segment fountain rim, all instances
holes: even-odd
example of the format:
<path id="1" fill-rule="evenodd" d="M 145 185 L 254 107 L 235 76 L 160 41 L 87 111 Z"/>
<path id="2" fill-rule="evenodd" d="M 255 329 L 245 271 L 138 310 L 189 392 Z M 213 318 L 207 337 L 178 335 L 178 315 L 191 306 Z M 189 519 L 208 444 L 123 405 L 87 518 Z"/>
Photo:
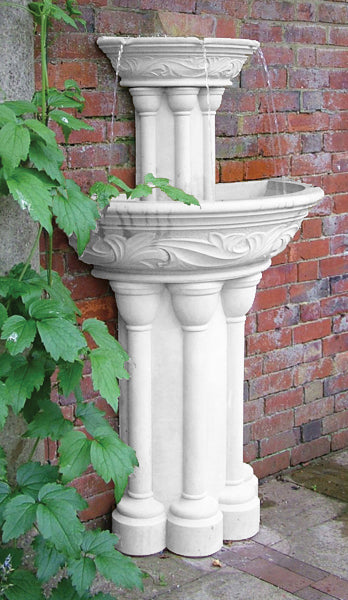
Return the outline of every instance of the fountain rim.
<path id="1" fill-rule="evenodd" d="M 243 51 L 250 50 L 251 53 L 261 46 L 259 41 L 243 38 L 216 38 L 210 37 L 204 38 L 200 38 L 192 36 L 141 36 L 140 37 L 126 36 L 106 35 L 98 37 L 97 42 L 98 46 L 105 46 L 101 49 L 118 45 L 122 45 L 125 47 L 147 47 L 152 49 L 164 47 L 171 47 L 175 46 L 179 49 L 189 46 L 196 46 L 201 50 L 203 44 L 208 49 L 216 49 L 220 48 L 223 50 L 230 48 L 235 50 L 239 49 Z"/>
<path id="2" fill-rule="evenodd" d="M 218 199 L 214 202 L 201 202 L 200 206 L 194 205 L 187 205 L 181 202 L 171 200 L 161 201 L 133 199 L 134 200 L 124 199 L 124 194 L 112 199 L 104 217 L 123 214 L 138 216 L 171 217 L 191 218 L 194 214 L 201 217 L 219 215 L 254 214 L 263 214 L 267 213 L 271 214 L 278 210 L 307 210 L 313 206 L 325 195 L 321 188 L 300 182 L 275 178 L 273 179 L 220 183 L 216 184 L 217 189 L 233 192 L 233 187 L 237 188 L 244 185 L 244 187 L 263 182 L 276 182 L 299 189 L 282 194 L 267 195 L 261 195 L 250 198 Z"/>

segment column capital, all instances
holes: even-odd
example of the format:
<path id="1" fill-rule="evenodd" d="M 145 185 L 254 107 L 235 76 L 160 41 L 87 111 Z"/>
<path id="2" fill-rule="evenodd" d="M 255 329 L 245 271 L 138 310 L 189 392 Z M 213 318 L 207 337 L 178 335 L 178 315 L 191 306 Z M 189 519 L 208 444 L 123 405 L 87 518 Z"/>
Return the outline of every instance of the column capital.
<path id="1" fill-rule="evenodd" d="M 250 309 L 254 300 L 256 291 L 256 287 L 260 280 L 262 274 L 258 274 L 227 281 L 223 286 L 221 294 L 223 308 L 228 322 L 230 320 L 244 318 L 246 314 Z"/>
<path id="2" fill-rule="evenodd" d="M 161 100 L 163 95 L 163 88 L 147 87 L 140 87 L 138 88 L 130 88 L 130 92 L 132 96 L 134 106 L 137 112 L 141 115 L 146 116 L 155 115 L 159 109 L 161 104 Z"/>
<path id="3" fill-rule="evenodd" d="M 205 329 L 216 308 L 222 283 L 218 282 L 202 282 L 198 283 L 179 283 L 169 284 L 168 287 L 171 293 L 174 310 L 183 328 L 188 331 L 196 331 L 201 329 Z"/>
<path id="4" fill-rule="evenodd" d="M 223 93 L 225 88 L 217 88 L 213 87 L 208 89 L 202 87 L 199 92 L 198 98 L 201 110 L 204 113 L 212 114 L 216 112 L 219 107 L 221 103 Z"/>
<path id="5" fill-rule="evenodd" d="M 115 293 L 119 312 L 128 327 L 136 328 L 138 327 L 142 329 L 147 326 L 151 326 L 157 312 L 160 299 L 164 286 L 163 284 L 132 283 L 111 281 L 110 283 L 112 288 Z"/>
<path id="6" fill-rule="evenodd" d="M 174 87 L 172 88 L 168 88 L 166 91 L 169 106 L 174 113 L 178 115 L 184 115 L 189 114 L 192 110 L 196 101 L 199 92 L 199 88 L 193 87 Z"/>

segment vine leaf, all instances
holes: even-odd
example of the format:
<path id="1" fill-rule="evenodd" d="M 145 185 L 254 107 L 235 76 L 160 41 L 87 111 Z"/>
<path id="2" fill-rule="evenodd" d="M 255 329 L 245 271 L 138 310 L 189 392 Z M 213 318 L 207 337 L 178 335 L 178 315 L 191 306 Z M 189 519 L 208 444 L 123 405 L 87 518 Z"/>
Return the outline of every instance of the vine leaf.
<path id="1" fill-rule="evenodd" d="M 31 345 L 36 335 L 36 325 L 34 320 L 26 320 L 22 315 L 13 315 L 6 320 L 2 328 L 1 339 L 6 340 L 6 347 L 10 354 L 14 355 L 22 353 L 27 348 Z"/>
<path id="2" fill-rule="evenodd" d="M 1 103 L 0 106 L 0 127 L 7 123 L 16 123 L 16 116 L 15 112 L 3 103 Z"/>
<path id="3" fill-rule="evenodd" d="M 128 477 L 133 471 L 134 466 L 138 465 L 134 450 L 121 441 L 115 432 L 104 434 L 106 433 L 95 434 L 95 438 L 91 443 L 91 461 L 95 470 L 104 480 L 107 484 L 112 479 L 115 485 L 115 494 L 116 502 L 120 502 L 128 481 Z"/>
<path id="4" fill-rule="evenodd" d="M 110 357 L 108 350 L 98 348 L 90 351 L 90 358 L 91 362 L 93 386 L 95 390 L 99 390 L 101 395 L 113 409 L 116 413 L 118 408 L 118 399 L 120 392 L 116 377 L 117 376 L 115 366 L 109 361 Z"/>
<path id="5" fill-rule="evenodd" d="M 37 509 L 37 519 L 38 527 L 43 537 L 47 540 L 51 541 L 57 550 L 72 557 L 80 555 L 80 544 L 84 527 L 77 516 L 76 511 L 83 510 L 88 505 L 78 494 L 75 489 L 64 487 L 55 483 L 48 483 L 40 490 L 38 498 L 40 503 Z"/>
<path id="6" fill-rule="evenodd" d="M 14 122 L 8 122 L 0 129 L 0 155 L 2 160 L 5 176 L 8 177 L 19 164 L 27 158 L 30 144 L 30 135 L 28 130 L 21 124 Z"/>
<path id="7" fill-rule="evenodd" d="M 41 122 L 35 119 L 25 119 L 25 126 L 38 135 L 47 145 L 47 146 L 51 146 L 56 147 L 57 145 L 55 133 L 45 125 Z"/>
<path id="8" fill-rule="evenodd" d="M 29 157 L 35 166 L 39 171 L 43 171 L 53 180 L 55 180 L 61 184 L 64 184 L 65 179 L 60 169 L 63 163 L 64 157 L 62 152 L 57 146 L 47 145 L 41 140 L 32 140 L 29 151 Z"/>
<path id="9" fill-rule="evenodd" d="M 80 595 L 73 586 L 71 581 L 67 579 L 62 579 L 58 585 L 53 591 L 49 599 L 50 600 L 90 600 L 91 598 L 89 593 L 84 594 Z M 114 600 L 114 598 L 108 597 L 107 600 Z M 94 599 L 99 597 L 98 596 L 93 596 Z"/>
<path id="10" fill-rule="evenodd" d="M 29 424 L 26 433 L 26 437 L 38 437 L 42 439 L 49 437 L 53 440 L 57 440 L 71 431 L 74 425 L 68 420 L 64 418 L 60 408 L 49 399 L 42 399 L 40 402 L 40 410 Z"/>
<path id="11" fill-rule="evenodd" d="M 80 119 L 78 119 L 70 114 L 65 112 L 58 109 L 55 109 L 50 112 L 50 118 L 54 121 L 60 125 L 63 131 L 65 142 L 69 142 L 68 141 L 69 136 L 72 131 L 87 130 L 93 130 L 93 127 L 92 127 Z"/>
<path id="12" fill-rule="evenodd" d="M 3 514 L 11 494 L 11 489 L 7 482 L 1 481 L 0 482 L 0 518 L 1 524 L 3 521 Z"/>
<path id="13" fill-rule="evenodd" d="M 7 479 L 7 457 L 5 452 L 3 448 L 0 445 L 0 481 L 6 481 Z"/>
<path id="14" fill-rule="evenodd" d="M 59 365 L 58 380 L 64 396 L 68 396 L 76 387 L 79 383 L 82 377 L 83 367 L 83 362 L 79 360 L 72 363 L 70 362 L 60 362 Z"/>
<path id="15" fill-rule="evenodd" d="M 96 573 L 96 567 L 94 562 L 90 557 L 82 556 L 81 558 L 68 561 L 68 572 L 71 577 L 72 582 L 75 588 L 80 595 L 87 591 L 92 583 L 95 577 Z"/>
<path id="16" fill-rule="evenodd" d="M 33 113 L 38 113 L 37 108 L 34 103 L 24 100 L 16 100 L 14 101 L 6 101 L 4 102 L 4 106 L 9 108 L 10 109 L 16 114 L 14 115 L 20 116 L 24 114 Z"/>
<path id="17" fill-rule="evenodd" d="M 0 381 L 0 428 L 1 430 L 4 426 L 6 422 L 8 414 L 8 405 L 10 404 L 11 400 L 10 396 L 8 392 L 6 384 L 4 382 Z"/>
<path id="18" fill-rule="evenodd" d="M 99 209 L 102 210 L 108 206 L 111 198 L 119 196 L 119 191 L 112 185 L 108 183 L 100 182 L 96 182 L 90 187 L 89 194 L 96 199 Z"/>
<path id="19" fill-rule="evenodd" d="M 92 531 L 86 531 L 83 537 L 82 548 L 86 553 L 94 556 L 96 565 L 100 573 L 110 579 L 117 585 L 126 588 L 132 588 L 136 587 L 142 589 L 142 583 L 143 575 L 139 568 L 132 562 L 130 558 L 123 555 L 114 548 L 118 538 L 113 534 L 107 531 L 90 530 Z"/>
<path id="20" fill-rule="evenodd" d="M 11 174 L 7 181 L 10 192 L 23 210 L 27 209 L 34 221 L 38 221 L 46 230 L 50 234 L 52 234 L 52 217 L 50 207 L 52 200 L 50 191 L 51 187 L 46 184 L 31 170 L 21 167 L 17 167 Z"/>
<path id="21" fill-rule="evenodd" d="M 70 362 L 74 362 L 78 357 L 81 350 L 85 345 L 85 338 L 74 324 L 67 320 L 60 317 L 55 318 L 47 318 L 37 322 L 37 326 L 41 340 L 46 350 L 52 357 L 56 361 L 60 359 Z"/>
<path id="22" fill-rule="evenodd" d="M 63 482 L 65 483 L 70 481 L 77 477 L 87 469 L 91 461 L 90 454 L 90 448 L 91 442 L 82 431 L 73 430 L 64 436 L 61 440 L 59 449 L 60 459 L 60 465 L 59 469 L 63 476 Z"/>
<path id="23" fill-rule="evenodd" d="M 7 391 L 11 398 L 11 405 L 15 413 L 18 414 L 22 409 L 26 401 L 31 395 L 34 389 L 39 390 L 44 381 L 45 375 L 45 367 L 43 361 L 38 359 L 33 359 L 26 362 L 16 369 L 12 371 L 6 381 Z"/>
<path id="24" fill-rule="evenodd" d="M 104 417 L 105 413 L 95 406 L 93 402 L 87 403 L 78 403 L 75 411 L 76 417 L 80 419 L 89 433 L 94 436 L 98 431 L 103 431 L 106 433 L 115 433 L 108 422 Z"/>
<path id="25" fill-rule="evenodd" d="M 21 569 L 17 569 L 9 575 L 8 582 L 9 586 L 6 588 L 5 595 L 8 600 L 45 600 L 41 590 L 41 586 L 34 574 L 29 571 Z"/>
<path id="26" fill-rule="evenodd" d="M 36 535 L 32 545 L 35 550 L 35 565 L 37 568 L 36 576 L 40 581 L 45 582 L 55 575 L 59 569 L 65 562 L 65 557 L 60 553 L 40 535 Z"/>
<path id="27" fill-rule="evenodd" d="M 20 466 L 17 471 L 16 479 L 22 493 L 30 495 L 36 501 L 40 488 L 47 483 L 52 483 L 56 481 L 58 476 L 58 468 L 47 464 L 42 464 L 38 462 L 29 462 Z"/>
<path id="28" fill-rule="evenodd" d="M 9 501 L 6 506 L 4 513 L 5 521 L 3 527 L 3 531 L 2 538 L 5 543 L 12 539 L 17 538 L 28 531 L 32 526 L 36 518 L 36 513 L 37 505 L 31 495 L 27 494 L 20 494 Z"/>
<path id="29" fill-rule="evenodd" d="M 95 228 L 97 219 L 99 218 L 99 214 L 96 203 L 90 198 L 82 193 L 78 185 L 73 180 L 66 180 L 67 198 L 64 194 L 60 194 L 55 197 L 53 203 L 53 212 L 57 219 L 57 223 L 65 233 L 69 236 L 75 233 L 77 237 L 77 249 L 79 254 L 82 254 L 90 238 L 90 231 Z"/>
<path id="30" fill-rule="evenodd" d="M 8 316 L 8 315 L 7 311 L 5 307 L 1 302 L 0 304 L 0 328 L 2 327 L 3 323 L 7 320 Z"/>

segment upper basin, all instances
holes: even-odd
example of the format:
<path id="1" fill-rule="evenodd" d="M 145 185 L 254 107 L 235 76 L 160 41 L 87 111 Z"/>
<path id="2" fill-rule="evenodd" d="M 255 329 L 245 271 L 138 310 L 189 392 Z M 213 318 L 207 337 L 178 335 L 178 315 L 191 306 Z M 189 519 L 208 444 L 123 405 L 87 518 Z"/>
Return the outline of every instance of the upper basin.
<path id="1" fill-rule="evenodd" d="M 96 42 L 109 58 L 115 70 L 121 76 L 121 85 L 128 87 L 154 86 L 159 87 L 184 86 L 213 87 L 226 87 L 231 85 L 231 80 L 238 75 L 247 58 L 259 47 L 259 42 L 245 39 L 215 38 L 207 38 L 203 40 L 193 37 L 157 37 L 135 38 L 108 36 L 101 36 Z"/>
<path id="2" fill-rule="evenodd" d="M 91 241 L 82 257 L 84 261 L 95 265 L 94 274 L 100 277 L 111 279 L 145 281 L 181 281 L 186 278 L 211 278 L 224 280 L 239 277 L 243 269 L 249 271 L 262 270 L 268 266 L 271 258 L 283 250 L 299 228 L 308 211 L 324 196 L 322 189 L 298 182 L 271 179 L 238 183 L 216 184 L 216 202 L 203 204 L 199 207 L 171 201 L 165 202 L 114 199 L 101 221 L 97 233 L 92 232 Z"/>

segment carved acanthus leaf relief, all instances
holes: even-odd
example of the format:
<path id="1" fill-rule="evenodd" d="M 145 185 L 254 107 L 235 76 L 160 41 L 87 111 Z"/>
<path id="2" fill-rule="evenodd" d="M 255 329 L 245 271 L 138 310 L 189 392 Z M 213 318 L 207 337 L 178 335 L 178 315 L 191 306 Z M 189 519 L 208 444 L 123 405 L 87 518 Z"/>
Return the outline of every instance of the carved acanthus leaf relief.
<path id="1" fill-rule="evenodd" d="M 292 238 L 299 227 L 302 219 L 297 219 L 264 232 L 258 231 L 251 231 L 228 234 L 223 234 L 219 232 L 210 232 L 202 234 L 200 238 L 170 238 L 160 237 L 152 232 L 138 233 L 128 238 L 116 234 L 112 234 L 105 238 L 94 235 L 82 257 L 85 262 L 117 270 L 161 270 L 166 271 L 206 269 L 232 266 L 239 263 L 248 263 L 258 260 L 272 257 L 282 251 Z"/>
<path id="2" fill-rule="evenodd" d="M 185 57 L 181 56 L 175 57 L 170 56 L 159 59 L 155 56 L 138 56 L 132 57 L 122 56 L 121 64 L 119 66 L 119 75 L 130 79 L 140 77 L 143 79 L 164 78 L 204 78 L 208 75 L 209 78 L 216 79 L 231 79 L 235 77 L 239 74 L 246 59 L 223 57 L 207 57 L 205 65 L 205 59 L 198 56 Z"/>

